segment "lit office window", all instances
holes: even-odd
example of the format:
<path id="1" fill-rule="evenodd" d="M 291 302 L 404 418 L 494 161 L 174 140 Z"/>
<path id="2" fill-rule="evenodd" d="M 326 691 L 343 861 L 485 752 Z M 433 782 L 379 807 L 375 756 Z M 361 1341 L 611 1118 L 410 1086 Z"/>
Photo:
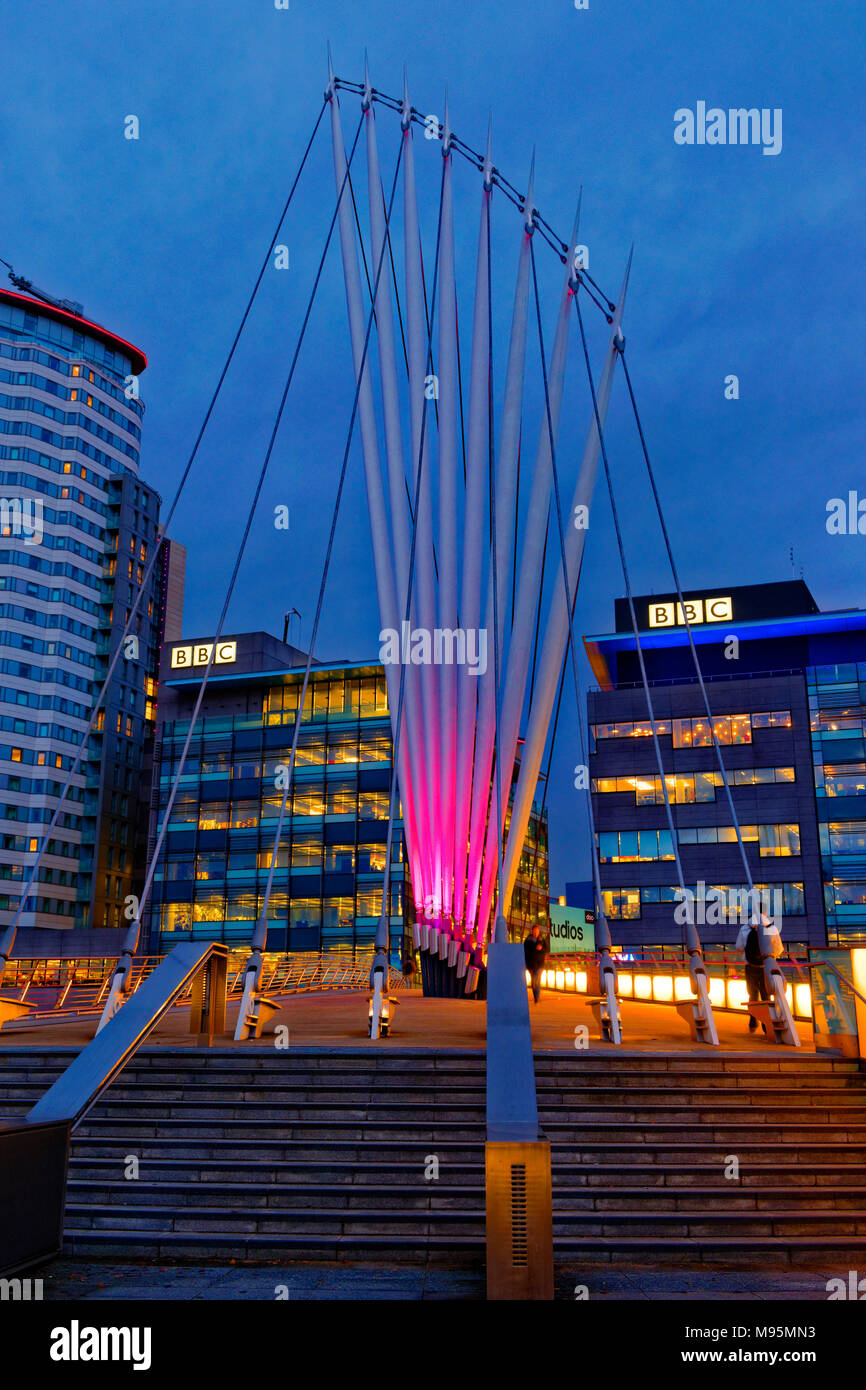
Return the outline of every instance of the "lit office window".
<path id="1" fill-rule="evenodd" d="M 386 861 L 386 845 L 363 845 L 358 848 L 358 874 L 384 873 Z"/>
<path id="2" fill-rule="evenodd" d="M 330 872 L 353 873 L 355 866 L 355 847 L 350 844 L 342 845 L 334 844 L 326 846 L 325 853 L 325 870 Z"/>
<path id="3" fill-rule="evenodd" d="M 229 894 L 226 904 L 225 920 L 251 922 L 255 920 L 257 915 L 257 901 L 255 893 L 243 893 Z"/>
<path id="4" fill-rule="evenodd" d="M 357 893 L 356 916 L 361 917 L 371 918 L 380 916 L 382 911 L 382 887 L 376 888 L 363 889 Z"/>
<path id="5" fill-rule="evenodd" d="M 599 856 L 602 862 L 643 862 L 675 858 L 669 830 L 634 830 L 618 832 L 601 832 L 598 836 Z"/>
<path id="6" fill-rule="evenodd" d="M 225 898 L 222 892 L 205 889 L 198 889 L 193 909 L 193 922 L 222 922 L 225 918 Z"/>
<path id="7" fill-rule="evenodd" d="M 827 797 L 861 795 L 866 794 L 866 762 L 845 764 L 825 765 L 823 770 L 824 792 Z"/>
<path id="8" fill-rule="evenodd" d="M 298 741 L 296 756 L 296 766 L 322 765 L 325 759 L 324 737 L 307 732 L 301 734 Z M 290 760 L 286 757 L 286 763 Z"/>
<path id="9" fill-rule="evenodd" d="M 753 712 L 751 718 L 753 728 L 792 728 L 792 712 L 785 710 Z"/>
<path id="10" fill-rule="evenodd" d="M 866 822 L 830 822 L 827 827 L 827 835 L 829 839 L 829 853 L 836 855 L 866 855 Z"/>
<path id="11" fill-rule="evenodd" d="M 389 794 L 384 791 L 361 791 L 359 798 L 359 820 L 387 820 L 389 816 Z"/>
<path id="12" fill-rule="evenodd" d="M 328 764 L 349 763 L 354 764 L 359 761 L 358 744 L 357 735 L 341 730 L 329 736 L 327 758 Z"/>
<path id="13" fill-rule="evenodd" d="M 299 787 L 294 790 L 294 800 L 293 815 L 298 816 L 321 816 L 325 814 L 325 805 L 323 789 L 319 787 Z"/>
<path id="14" fill-rule="evenodd" d="M 603 909 L 606 917 L 613 919 L 634 920 L 640 918 L 641 895 L 639 888 L 629 889 L 602 889 L 602 896 Z"/>
<path id="15" fill-rule="evenodd" d="M 801 854 L 799 825 L 792 823 L 787 824 L 767 825 L 758 825 L 759 851 L 761 857 L 787 857 Z"/>
<path id="16" fill-rule="evenodd" d="M 290 908 L 290 925 L 294 928 L 321 928 L 322 906 L 319 898 L 292 898 Z"/>
<path id="17" fill-rule="evenodd" d="M 289 860 L 289 847 L 281 844 L 276 851 L 275 862 L 275 870 L 288 868 Z M 261 849 L 258 853 L 256 861 L 258 869 L 268 871 L 271 865 L 272 845 L 265 849 Z"/>
<path id="18" fill-rule="evenodd" d="M 221 881 L 225 876 L 225 854 L 221 851 L 214 853 L 201 853 L 197 856 L 195 874 L 196 880 L 205 880 L 216 879 Z"/>
<path id="19" fill-rule="evenodd" d="M 854 906 L 859 907 L 866 907 L 866 880 L 856 880 L 837 878 L 833 878 L 828 885 L 833 906 L 838 907 Z"/>
<path id="20" fill-rule="evenodd" d="M 360 763 L 389 761 L 391 757 L 391 737 L 387 734 L 361 734 L 359 757 Z"/>
<path id="21" fill-rule="evenodd" d="M 316 836 L 301 835 L 293 840 L 291 848 L 291 866 L 293 870 L 314 869 L 318 872 L 321 868 L 323 848 L 321 838 Z M 286 852 L 281 850 L 281 854 Z"/>
<path id="22" fill-rule="evenodd" d="M 160 930 L 164 932 L 187 932 L 191 930 L 192 922 L 192 905 L 188 903 L 169 903 L 163 905 L 160 912 Z"/>
<path id="23" fill-rule="evenodd" d="M 708 827 L 686 827 L 678 829 L 678 840 L 681 845 L 737 843 L 737 834 L 734 826 L 710 826 Z M 752 825 L 740 825 L 740 833 L 744 842 L 756 841 L 759 837 L 758 833 L 759 827 Z"/>
<path id="24" fill-rule="evenodd" d="M 334 785 L 329 785 L 327 789 L 327 815 L 355 815 L 358 802 L 357 794 L 354 784 L 348 786 Z"/>
<path id="25" fill-rule="evenodd" d="M 333 932 L 343 930 L 351 942 L 354 922 L 354 900 L 351 896 L 325 897 L 323 904 L 322 924 L 325 929 Z"/>

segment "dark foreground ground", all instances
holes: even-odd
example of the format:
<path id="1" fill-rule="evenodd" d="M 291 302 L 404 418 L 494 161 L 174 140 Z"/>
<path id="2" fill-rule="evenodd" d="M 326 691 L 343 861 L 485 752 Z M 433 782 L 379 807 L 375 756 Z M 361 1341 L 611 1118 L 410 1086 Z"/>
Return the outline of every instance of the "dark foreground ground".
<path id="1" fill-rule="evenodd" d="M 298 1263 L 252 1267 L 239 1264 L 203 1266 L 145 1265 L 60 1259 L 45 1270 L 32 1272 L 43 1277 L 45 1300 L 249 1300 L 344 1301 L 484 1300 L 484 1274 L 473 1270 L 418 1266 L 386 1266 Z M 662 1270 L 645 1267 L 622 1271 L 581 1271 L 578 1267 L 558 1266 L 556 1278 L 556 1300 L 571 1301 L 588 1297 L 589 1301 L 694 1300 L 827 1301 L 827 1280 L 848 1272 L 833 1268 L 767 1272 Z"/>

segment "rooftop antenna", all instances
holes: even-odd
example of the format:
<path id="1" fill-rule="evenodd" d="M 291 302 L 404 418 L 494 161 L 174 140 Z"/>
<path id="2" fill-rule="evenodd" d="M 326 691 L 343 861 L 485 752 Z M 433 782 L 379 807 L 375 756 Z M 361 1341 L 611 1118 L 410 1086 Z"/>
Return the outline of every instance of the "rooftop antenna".
<path id="1" fill-rule="evenodd" d="M 284 614 L 283 640 L 283 644 L 288 644 L 288 636 L 292 617 L 297 616 L 299 623 L 299 636 L 300 634 L 300 625 L 302 616 L 296 608 L 293 608 Z"/>
<path id="2" fill-rule="evenodd" d="M 7 262 L 1 258 L 2 264 L 7 266 L 9 273 L 8 278 L 16 288 L 52 306 L 66 311 L 78 317 L 83 317 L 84 313 L 83 305 L 79 302 L 55 297 L 40 289 L 24 276 L 15 273 L 13 267 Z"/>

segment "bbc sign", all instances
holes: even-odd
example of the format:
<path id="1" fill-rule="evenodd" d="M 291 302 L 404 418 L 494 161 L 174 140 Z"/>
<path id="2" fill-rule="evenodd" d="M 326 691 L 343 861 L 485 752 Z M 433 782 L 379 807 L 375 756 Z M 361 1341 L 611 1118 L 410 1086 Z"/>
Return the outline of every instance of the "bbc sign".
<path id="1" fill-rule="evenodd" d="M 594 913 L 583 909 L 550 904 L 550 928 L 549 945 L 550 953 L 562 955 L 583 952 L 591 952 L 595 951 Z"/>
<path id="2" fill-rule="evenodd" d="M 196 666 L 205 666 L 210 662 L 213 643 L 203 643 L 190 646 L 178 646 L 173 648 L 171 654 L 171 669 L 186 669 Z M 237 658 L 237 641 L 219 641 L 217 645 L 213 664 L 233 664 Z"/>
<path id="3" fill-rule="evenodd" d="M 684 604 L 669 602 L 651 603 L 648 608 L 649 628 L 670 627 L 683 627 L 687 621 L 690 626 L 708 623 L 730 621 L 732 617 L 732 601 L 730 596 L 687 599 Z"/>

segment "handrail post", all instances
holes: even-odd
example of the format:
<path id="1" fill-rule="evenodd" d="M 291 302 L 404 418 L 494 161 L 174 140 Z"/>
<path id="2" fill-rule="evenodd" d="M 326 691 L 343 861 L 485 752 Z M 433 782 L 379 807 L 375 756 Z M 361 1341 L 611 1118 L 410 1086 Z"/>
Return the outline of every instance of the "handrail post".
<path id="1" fill-rule="evenodd" d="M 189 1032 L 198 1036 L 200 1042 L 206 1037 L 208 1046 L 212 1045 L 214 1036 L 224 1033 L 226 1028 L 227 978 L 227 955 L 211 954 L 195 978 L 192 989 Z"/>
<path id="2" fill-rule="evenodd" d="M 486 1197 L 487 1300 L 553 1300 L 552 1190 L 550 1144 L 539 1132 L 535 1075 L 523 946 L 508 942 L 506 922 L 500 916 L 488 952 L 485 1183 Z"/>

